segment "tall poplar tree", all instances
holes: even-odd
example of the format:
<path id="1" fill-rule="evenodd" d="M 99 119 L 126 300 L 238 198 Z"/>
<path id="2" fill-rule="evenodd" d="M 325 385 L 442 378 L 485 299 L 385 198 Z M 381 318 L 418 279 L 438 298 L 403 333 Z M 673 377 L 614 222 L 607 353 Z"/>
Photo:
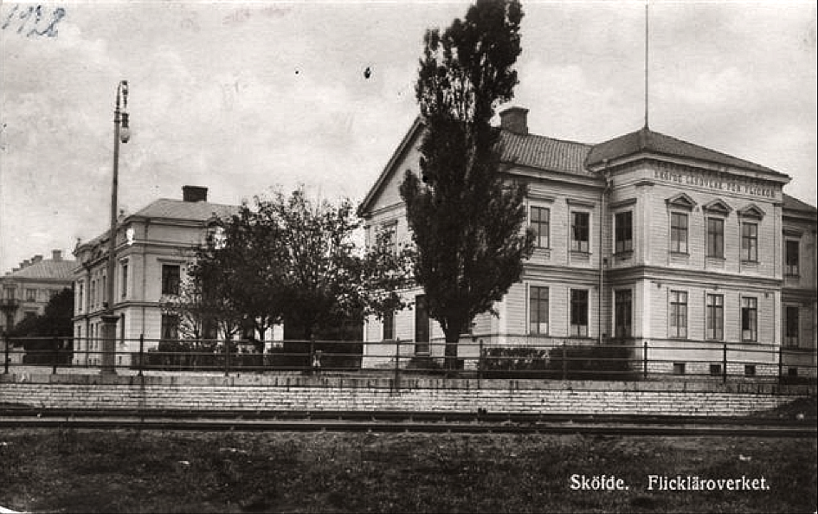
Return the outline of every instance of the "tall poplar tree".
<path id="1" fill-rule="evenodd" d="M 500 169 L 500 129 L 491 125 L 496 106 L 510 100 L 518 80 L 514 65 L 521 50 L 519 29 L 523 13 L 518 0 L 478 0 L 468 10 L 464 19 L 457 19 L 443 32 L 435 28 L 426 32 L 416 88 L 416 96 L 425 130 L 420 147 L 422 179 L 408 170 L 400 187 L 415 245 L 414 265 L 416 281 L 424 288 L 430 317 L 438 321 L 445 334 L 446 368 L 455 367 L 459 336 L 468 329 L 476 315 L 487 312 L 495 313 L 494 306 L 521 276 L 523 260 L 528 258 L 533 250 L 533 234 L 524 230 L 526 186 L 507 181 Z"/>

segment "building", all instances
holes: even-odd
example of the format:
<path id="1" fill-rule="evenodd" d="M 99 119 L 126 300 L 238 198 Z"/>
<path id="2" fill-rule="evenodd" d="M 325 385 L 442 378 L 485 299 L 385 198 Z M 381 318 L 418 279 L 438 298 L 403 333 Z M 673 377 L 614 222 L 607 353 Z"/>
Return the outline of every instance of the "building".
<path id="1" fill-rule="evenodd" d="M 503 172 L 513 179 L 527 183 L 528 225 L 536 232 L 536 250 L 525 264 L 521 282 L 514 284 L 496 308 L 499 316 L 479 315 L 459 356 L 468 359 L 478 356 L 477 339 L 483 347 L 582 345 L 628 342 L 647 373 L 772 375 L 780 373 L 816 375 L 816 209 L 783 193 L 790 177 L 775 170 L 644 128 L 599 144 L 586 144 L 529 134 L 526 109 L 514 106 L 500 113 Z M 374 344 L 366 345 L 365 363 L 394 365 L 395 338 L 412 343 L 400 345 L 404 364 L 413 356 L 441 356 L 443 333 L 425 312 L 423 290 L 407 291 L 415 306 L 381 320 L 368 319 L 364 338 Z M 423 124 L 416 120 L 360 206 L 369 242 L 379 230 L 392 230 L 398 243 L 410 240 L 404 205 L 397 190 L 405 169 L 419 172 L 419 145 Z M 797 352 L 781 352 L 782 345 Z"/>
<path id="2" fill-rule="evenodd" d="M 73 275 L 74 261 L 63 258 L 61 250 L 53 250 L 51 259 L 45 259 L 39 254 L 22 262 L 19 266 L 0 278 L 0 334 L 6 333 L 22 320 L 44 314 L 46 306 L 54 295 L 66 288 L 71 288 L 73 284 Z M 8 357 L 13 362 L 21 362 L 23 353 L 18 353 L 19 349 Z"/>
<path id="3" fill-rule="evenodd" d="M 117 323 L 116 366 L 128 366 L 131 362 L 132 354 L 139 351 L 139 339 L 143 337 L 145 350 L 156 346 L 160 338 L 177 338 L 178 322 L 175 316 L 163 311 L 162 305 L 179 293 L 179 286 L 186 274 L 186 267 L 193 259 L 193 250 L 205 241 L 209 230 L 217 219 L 227 217 L 238 211 L 238 206 L 209 203 L 207 199 L 207 187 L 183 186 L 183 200 L 159 199 L 133 214 L 119 219 L 117 226 L 115 252 L 114 314 L 119 318 Z M 74 335 L 74 365 L 101 365 L 102 334 L 102 316 L 106 310 L 108 250 L 108 232 L 85 243 L 78 243 L 74 251 L 77 261 L 73 271 L 75 299 Z"/>

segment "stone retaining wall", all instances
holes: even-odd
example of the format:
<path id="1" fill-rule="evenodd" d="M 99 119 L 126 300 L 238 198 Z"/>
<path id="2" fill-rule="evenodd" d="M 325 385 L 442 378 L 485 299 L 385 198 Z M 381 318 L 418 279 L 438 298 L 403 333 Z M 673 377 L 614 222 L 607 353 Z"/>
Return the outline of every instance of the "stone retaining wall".
<path id="1" fill-rule="evenodd" d="M 802 397 L 816 395 L 816 386 L 788 386 L 771 383 L 653 382 L 624 382 L 492 380 L 401 379 L 399 389 L 391 378 L 367 378 L 252 375 L 240 376 L 131 376 L 10 374 L 0 376 L 0 406 L 15 405 L 46 409 L 70 409 L 212 411 L 270 412 L 275 411 L 378 411 L 476 412 L 480 408 L 492 413 L 619 415 L 635 414 L 658 415 L 735 416 L 773 408 Z"/>

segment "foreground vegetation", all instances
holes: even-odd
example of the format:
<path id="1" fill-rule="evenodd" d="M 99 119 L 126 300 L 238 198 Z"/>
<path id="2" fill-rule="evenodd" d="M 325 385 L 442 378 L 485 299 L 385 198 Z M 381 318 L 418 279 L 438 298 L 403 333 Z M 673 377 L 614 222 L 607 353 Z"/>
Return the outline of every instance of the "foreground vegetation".
<path id="1" fill-rule="evenodd" d="M 0 431 L 0 506 L 22 512 L 572 512 L 814 512 L 816 507 L 816 440 L 707 437 L 637 437 L 599 436 L 334 433 L 190 433 L 186 432 L 17 429 Z M 770 489 L 755 491 L 660 491 L 647 488 L 649 475 L 695 475 L 705 479 L 764 478 Z M 588 479 L 605 474 L 622 479 L 628 490 L 573 490 L 572 475 L 585 475 Z"/>

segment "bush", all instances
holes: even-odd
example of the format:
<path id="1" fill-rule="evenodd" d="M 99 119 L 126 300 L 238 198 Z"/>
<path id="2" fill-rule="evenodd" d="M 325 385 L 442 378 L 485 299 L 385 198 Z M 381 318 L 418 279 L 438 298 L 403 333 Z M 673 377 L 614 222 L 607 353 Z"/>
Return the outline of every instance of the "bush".
<path id="1" fill-rule="evenodd" d="M 550 350 L 549 357 L 548 369 L 558 373 L 566 379 L 579 380 L 635 380 L 639 378 L 639 374 L 631 369 L 630 361 L 633 349 L 630 345 L 617 343 L 608 345 L 592 345 L 588 346 L 566 345 Z"/>
<path id="2" fill-rule="evenodd" d="M 497 347 L 483 350 L 479 367 L 480 371 L 488 378 L 546 378 L 553 373 L 548 372 L 548 364 L 549 354 L 548 350 L 523 347 L 513 347 L 509 348 Z"/>

